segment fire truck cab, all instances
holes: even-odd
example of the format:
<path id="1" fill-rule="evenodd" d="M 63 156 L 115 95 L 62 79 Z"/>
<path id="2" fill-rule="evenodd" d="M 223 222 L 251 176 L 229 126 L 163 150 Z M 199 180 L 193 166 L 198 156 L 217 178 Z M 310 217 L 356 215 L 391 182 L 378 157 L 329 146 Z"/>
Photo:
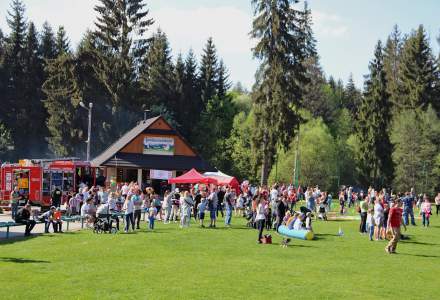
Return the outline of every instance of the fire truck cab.
<path id="1" fill-rule="evenodd" d="M 90 163 L 74 159 L 69 159 L 47 160 L 42 159 L 40 160 L 22 160 L 17 164 L 12 164 L 6 163 L 1 165 L 0 172 L 0 191 L 1 189 L 0 199 L 8 201 L 11 193 L 17 185 L 21 196 L 20 205 L 22 205 L 28 201 L 33 205 L 39 205 L 43 207 L 47 207 L 51 205 L 51 193 L 56 187 L 63 192 L 63 197 L 62 204 L 66 201 L 70 192 L 77 192 L 80 185 L 83 184 L 90 186 L 95 183 L 95 168 L 91 167 Z"/>

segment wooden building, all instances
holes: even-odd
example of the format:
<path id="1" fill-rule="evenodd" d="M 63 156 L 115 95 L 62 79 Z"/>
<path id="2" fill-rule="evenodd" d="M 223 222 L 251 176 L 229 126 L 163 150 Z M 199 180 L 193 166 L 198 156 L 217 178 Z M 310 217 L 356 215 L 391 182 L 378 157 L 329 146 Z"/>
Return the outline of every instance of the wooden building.
<path id="1" fill-rule="evenodd" d="M 193 168 L 197 169 L 200 172 L 215 171 L 191 146 L 162 116 L 159 116 L 141 121 L 132 129 L 125 134 L 102 153 L 92 160 L 92 166 L 102 168 L 108 184 L 110 180 L 114 179 L 118 182 L 127 182 L 136 181 L 143 186 L 147 185 L 152 186 L 157 190 L 161 190 L 167 183 L 167 179 L 178 176 Z"/>

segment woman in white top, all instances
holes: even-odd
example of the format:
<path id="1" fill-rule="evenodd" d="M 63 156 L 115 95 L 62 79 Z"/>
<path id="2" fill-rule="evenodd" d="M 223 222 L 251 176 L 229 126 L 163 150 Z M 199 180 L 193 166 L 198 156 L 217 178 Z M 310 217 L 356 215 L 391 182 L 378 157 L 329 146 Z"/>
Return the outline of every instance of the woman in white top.
<path id="1" fill-rule="evenodd" d="M 375 239 L 378 241 L 381 233 L 381 229 L 383 224 L 384 214 L 384 210 L 379 198 L 376 198 L 374 206 L 374 224 L 376 225 L 375 228 Z"/>
<path id="2" fill-rule="evenodd" d="M 440 210 L 440 194 L 439 192 L 435 198 L 436 211 L 436 215 L 438 215 Z"/>
<path id="3" fill-rule="evenodd" d="M 266 216 L 265 206 L 261 197 L 257 198 L 257 204 L 255 222 L 256 222 L 257 228 L 259 231 L 257 243 L 262 243 L 263 234 L 263 230 L 265 226 L 265 222 Z"/>
<path id="4" fill-rule="evenodd" d="M 130 197 L 126 197 L 123 207 L 124 214 L 125 220 L 125 230 L 124 228 L 125 233 L 127 233 L 129 229 L 129 226 L 131 223 L 132 227 L 133 232 L 134 230 L 134 224 L 135 226 L 134 219 L 134 214 L 133 216 L 134 210 L 134 206 L 133 202 Z"/>
<path id="5" fill-rule="evenodd" d="M 171 211 L 172 207 L 172 195 L 169 190 L 166 190 L 164 196 L 164 200 L 162 204 L 162 207 L 165 212 L 165 215 L 164 224 L 168 224 L 170 220 Z"/>

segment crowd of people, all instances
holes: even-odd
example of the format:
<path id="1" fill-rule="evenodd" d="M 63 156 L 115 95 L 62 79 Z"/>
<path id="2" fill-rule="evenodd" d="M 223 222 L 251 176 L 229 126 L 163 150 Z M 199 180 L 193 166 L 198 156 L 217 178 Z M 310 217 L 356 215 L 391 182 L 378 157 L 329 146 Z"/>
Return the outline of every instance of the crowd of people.
<path id="1" fill-rule="evenodd" d="M 86 219 L 87 224 L 93 224 L 98 218 L 110 218 L 119 231 L 119 218 L 124 217 L 124 232 L 140 229 L 142 215 L 147 216 L 148 229 L 154 230 L 155 222 L 160 221 L 165 224 L 178 223 L 181 228 L 190 227 L 192 217 L 202 228 L 207 227 L 216 228 L 219 214 L 224 218 L 224 227 L 231 227 L 232 215 L 246 217 L 248 227 L 259 229 L 257 242 L 261 243 L 264 230 L 277 230 L 282 224 L 293 230 L 312 230 L 312 218 L 327 220 L 327 214 L 332 208 L 332 195 L 325 191 L 321 191 L 318 186 L 304 188 L 281 184 L 275 184 L 269 188 L 253 186 L 246 181 L 238 189 L 227 186 L 198 184 L 186 186 L 185 190 L 166 190 L 162 198 L 150 187 L 142 188 L 135 182 L 119 184 L 108 187 L 89 187 L 85 185 L 80 186 L 78 193 L 71 193 L 66 201 L 62 206 L 61 197 L 55 187 L 52 194 L 53 206 L 38 218 L 45 221 L 45 232 L 48 232 L 51 224 L 54 232 L 62 232 L 61 207 L 65 210 L 67 215 L 80 215 Z M 359 230 L 361 234 L 367 234 L 370 240 L 392 239 L 385 250 L 390 253 L 395 252 L 397 243 L 401 237 L 400 226 L 415 225 L 414 209 L 419 208 L 423 226 L 429 226 L 432 213 L 430 200 L 427 195 L 416 195 L 413 190 L 403 194 L 388 193 L 386 189 L 377 191 L 370 187 L 367 192 L 355 191 L 351 186 L 340 190 L 339 194 L 340 214 L 345 216 L 349 207 L 354 207 L 360 216 Z M 31 217 L 30 205 L 26 206 L 19 210 L 13 209 L 13 217 L 18 221 L 26 224 L 26 231 L 25 235 L 29 235 L 36 222 Z M 436 214 L 440 212 L 440 192 L 435 198 Z M 299 200 L 304 200 L 306 206 L 296 207 Z"/>

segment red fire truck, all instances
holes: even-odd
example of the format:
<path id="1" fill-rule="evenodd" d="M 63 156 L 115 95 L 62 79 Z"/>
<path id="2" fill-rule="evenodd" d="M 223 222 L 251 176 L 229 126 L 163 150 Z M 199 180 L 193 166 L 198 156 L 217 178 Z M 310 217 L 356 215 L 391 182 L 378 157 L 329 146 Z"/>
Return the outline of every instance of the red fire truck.
<path id="1" fill-rule="evenodd" d="M 95 168 L 92 168 L 89 162 L 80 161 L 74 158 L 65 158 L 67 159 L 46 160 L 42 159 L 36 160 L 22 160 L 17 164 L 12 164 L 6 163 L 0 166 L 0 191 L 1 189 L 0 199 L 9 200 L 11 192 L 17 185 L 22 199 L 19 204 L 24 204 L 28 199 L 31 204 L 46 207 L 51 205 L 51 193 L 56 186 L 63 192 L 63 204 L 67 199 L 69 192 L 78 191 L 78 188 L 81 183 L 91 185 L 95 183 Z"/>

